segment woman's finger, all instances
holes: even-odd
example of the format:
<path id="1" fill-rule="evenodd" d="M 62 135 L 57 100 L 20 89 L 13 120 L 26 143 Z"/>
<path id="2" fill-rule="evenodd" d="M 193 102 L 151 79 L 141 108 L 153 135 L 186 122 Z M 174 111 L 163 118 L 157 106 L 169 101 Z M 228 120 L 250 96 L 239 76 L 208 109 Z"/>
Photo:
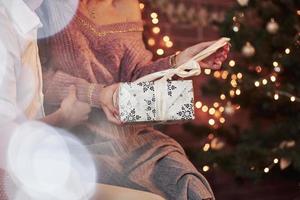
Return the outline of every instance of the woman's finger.
<path id="1" fill-rule="evenodd" d="M 121 121 L 115 117 L 112 111 L 108 108 L 107 107 L 103 107 L 103 111 L 105 112 L 106 116 L 109 121 L 118 125 L 121 125 Z"/>

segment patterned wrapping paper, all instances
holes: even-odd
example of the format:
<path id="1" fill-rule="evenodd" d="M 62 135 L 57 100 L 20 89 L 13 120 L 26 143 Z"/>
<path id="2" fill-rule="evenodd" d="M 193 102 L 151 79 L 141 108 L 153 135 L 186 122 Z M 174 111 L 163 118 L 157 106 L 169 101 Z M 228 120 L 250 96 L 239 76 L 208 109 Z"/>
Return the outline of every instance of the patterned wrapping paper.
<path id="1" fill-rule="evenodd" d="M 121 121 L 125 123 L 139 122 L 172 121 L 192 120 L 195 118 L 194 111 L 194 101 L 193 84 L 192 80 L 181 80 L 177 81 L 157 81 L 125 83 L 121 83 L 119 90 L 119 109 Z"/>

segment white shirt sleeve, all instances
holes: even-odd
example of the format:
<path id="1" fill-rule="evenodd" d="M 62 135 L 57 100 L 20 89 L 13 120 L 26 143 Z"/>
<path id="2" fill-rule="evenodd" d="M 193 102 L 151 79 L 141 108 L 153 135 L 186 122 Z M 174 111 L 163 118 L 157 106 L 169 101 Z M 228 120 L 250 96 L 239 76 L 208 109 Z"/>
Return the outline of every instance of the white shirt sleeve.
<path id="1" fill-rule="evenodd" d="M 15 65 L 15 61 L 14 57 L 3 44 L 0 39 L 0 124 L 1 124 L 6 121 L 10 121 L 15 119 L 17 114 L 16 91 L 16 83 L 17 77 L 16 79 Z"/>
<path id="2" fill-rule="evenodd" d="M 14 57 L 7 49 L 0 40 L 0 168 L 6 168 L 6 153 L 8 144 L 16 126 L 14 121 L 17 115 L 16 102 L 16 79 L 17 81 L 15 70 L 15 64 Z"/>

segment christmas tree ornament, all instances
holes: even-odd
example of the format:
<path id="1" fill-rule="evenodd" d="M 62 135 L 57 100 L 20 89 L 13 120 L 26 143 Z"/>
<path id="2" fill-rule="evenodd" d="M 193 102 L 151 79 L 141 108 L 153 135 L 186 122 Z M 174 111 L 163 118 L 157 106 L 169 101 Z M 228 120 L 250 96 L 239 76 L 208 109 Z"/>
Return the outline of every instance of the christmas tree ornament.
<path id="1" fill-rule="evenodd" d="M 246 57 L 252 57 L 254 55 L 256 51 L 252 44 L 249 42 L 248 41 L 242 49 L 242 54 Z"/>
<path id="2" fill-rule="evenodd" d="M 248 5 L 249 1 L 250 0 L 237 0 L 237 1 L 240 6 L 244 6 L 243 7 Z"/>
<path id="3" fill-rule="evenodd" d="M 279 29 L 279 25 L 275 20 L 273 17 L 267 24 L 266 28 L 269 33 L 271 34 L 275 34 L 277 33 Z"/>
<path id="4" fill-rule="evenodd" d="M 290 159 L 285 158 L 281 158 L 280 161 L 280 169 L 283 170 L 284 170 L 290 166 L 292 162 L 291 161 Z"/>

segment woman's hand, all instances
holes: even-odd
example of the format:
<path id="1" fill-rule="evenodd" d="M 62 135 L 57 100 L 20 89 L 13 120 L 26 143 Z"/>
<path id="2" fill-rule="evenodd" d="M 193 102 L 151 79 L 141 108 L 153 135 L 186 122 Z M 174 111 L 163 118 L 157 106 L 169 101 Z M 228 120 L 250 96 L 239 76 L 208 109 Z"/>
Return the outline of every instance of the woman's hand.
<path id="1" fill-rule="evenodd" d="M 69 89 L 69 93 L 67 97 L 62 101 L 60 109 L 57 111 L 60 113 L 62 120 L 62 126 L 65 127 L 70 128 L 79 125 L 87 120 L 88 120 L 89 114 L 91 112 L 91 108 L 89 104 L 81 102 L 77 99 L 76 94 L 76 90 L 75 86 L 71 86 Z"/>
<path id="2" fill-rule="evenodd" d="M 227 58 L 228 54 L 230 50 L 230 45 L 228 44 L 207 58 L 202 61 L 199 62 L 200 66 L 203 68 L 218 70 L 221 68 L 222 64 Z M 196 55 L 201 51 L 205 49 L 217 41 L 211 41 L 209 42 L 203 42 L 188 48 L 180 53 L 176 56 L 176 65 L 179 66 L 183 64 L 188 61 Z"/>
<path id="3" fill-rule="evenodd" d="M 119 113 L 118 109 L 114 106 L 113 98 L 115 93 L 118 92 L 119 84 L 117 83 L 106 87 L 102 89 L 101 94 L 100 100 L 100 104 L 106 116 L 109 121 L 118 125 L 120 125 L 122 124 L 120 120 L 119 119 Z"/>

